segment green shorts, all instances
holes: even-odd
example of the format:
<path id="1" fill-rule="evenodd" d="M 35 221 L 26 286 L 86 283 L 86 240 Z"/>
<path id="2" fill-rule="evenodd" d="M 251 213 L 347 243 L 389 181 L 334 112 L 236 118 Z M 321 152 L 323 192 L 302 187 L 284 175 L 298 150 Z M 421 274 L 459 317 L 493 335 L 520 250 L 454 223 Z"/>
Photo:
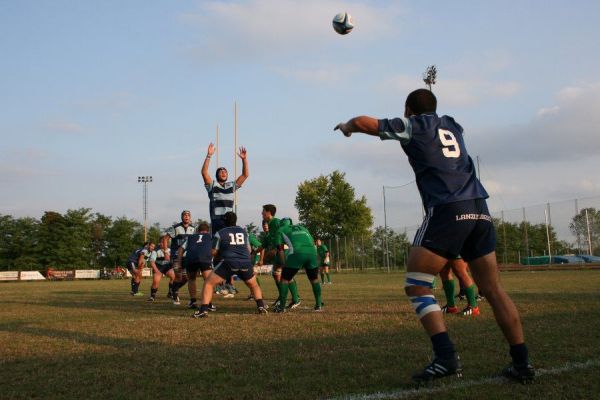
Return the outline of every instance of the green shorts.
<path id="1" fill-rule="evenodd" d="M 317 258 L 316 254 L 306 253 L 294 253 L 286 256 L 286 267 L 289 268 L 298 269 L 303 268 L 307 270 L 309 269 L 313 269 L 318 267 L 317 262 Z"/>

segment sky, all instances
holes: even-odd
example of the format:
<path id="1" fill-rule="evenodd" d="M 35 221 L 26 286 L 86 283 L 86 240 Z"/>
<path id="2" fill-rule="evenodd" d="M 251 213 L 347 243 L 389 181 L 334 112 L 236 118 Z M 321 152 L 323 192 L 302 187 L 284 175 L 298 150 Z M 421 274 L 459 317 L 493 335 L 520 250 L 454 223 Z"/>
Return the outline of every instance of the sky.
<path id="1" fill-rule="evenodd" d="M 336 124 L 359 114 L 381 118 L 402 116 L 406 94 L 424 85 L 421 77 L 428 66 L 436 64 L 439 79 L 433 89 L 438 99 L 438 113 L 451 115 L 465 128 L 465 139 L 471 156 L 480 160 L 481 180 L 490 194 L 490 210 L 495 211 L 600 195 L 600 111 L 600 24 L 600 2 L 591 0 L 506 2 L 502 1 L 331 1 L 327 0 L 169 1 L 63 1 L 0 0 L 0 186 L 0 214 L 40 218 L 44 212 L 89 207 L 95 212 L 142 221 L 142 188 L 137 176 L 154 176 L 148 187 L 148 220 L 164 226 L 178 220 L 181 209 L 191 209 L 194 218 L 208 219 L 208 198 L 199 172 L 209 143 L 214 141 L 219 126 L 219 162 L 234 175 L 234 103 L 237 108 L 238 145 L 247 147 L 251 175 L 238 193 L 239 223 L 259 223 L 262 204 L 275 203 L 279 216 L 297 217 L 294 202 L 299 182 L 342 170 L 358 196 L 366 196 L 377 226 L 384 224 L 383 187 L 404 186 L 400 189 L 385 189 L 388 226 L 416 225 L 421 219 L 420 203 L 411 168 L 398 144 L 359 134 L 348 139 L 332 130 Z M 344 37 L 335 33 L 330 23 L 335 13 L 349 11 L 357 27 Z M 217 167 L 213 156 L 211 175 Z"/>

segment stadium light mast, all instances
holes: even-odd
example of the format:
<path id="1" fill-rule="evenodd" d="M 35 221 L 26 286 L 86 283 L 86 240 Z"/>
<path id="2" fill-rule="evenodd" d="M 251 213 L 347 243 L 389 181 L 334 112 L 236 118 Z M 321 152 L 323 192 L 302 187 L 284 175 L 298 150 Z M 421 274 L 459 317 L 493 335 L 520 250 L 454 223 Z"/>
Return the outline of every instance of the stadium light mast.
<path id="1" fill-rule="evenodd" d="M 143 207 L 144 229 L 144 242 L 148 241 L 147 240 L 147 198 L 148 200 L 147 184 L 152 182 L 154 177 L 150 176 L 138 176 L 138 183 L 143 183 Z"/>

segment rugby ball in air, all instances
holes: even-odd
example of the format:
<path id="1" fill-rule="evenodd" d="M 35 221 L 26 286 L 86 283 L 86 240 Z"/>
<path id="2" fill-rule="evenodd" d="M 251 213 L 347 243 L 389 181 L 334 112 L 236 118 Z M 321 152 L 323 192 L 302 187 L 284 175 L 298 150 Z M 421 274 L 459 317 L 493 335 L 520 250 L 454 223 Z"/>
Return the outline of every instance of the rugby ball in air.
<path id="1" fill-rule="evenodd" d="M 337 33 L 341 35 L 345 35 L 351 32 L 354 26 L 351 15 L 346 12 L 342 13 L 339 13 L 333 18 L 332 23 L 334 29 Z"/>

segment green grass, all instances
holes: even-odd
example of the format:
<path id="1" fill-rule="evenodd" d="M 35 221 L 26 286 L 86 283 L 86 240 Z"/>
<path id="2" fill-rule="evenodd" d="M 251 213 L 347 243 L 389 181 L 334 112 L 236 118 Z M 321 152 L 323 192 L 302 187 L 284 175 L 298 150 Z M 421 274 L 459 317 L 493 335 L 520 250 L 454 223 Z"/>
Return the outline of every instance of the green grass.
<path id="1" fill-rule="evenodd" d="M 594 361 L 591 365 L 557 374 L 543 373 L 533 385 L 525 386 L 506 382 L 486 381 L 508 363 L 508 347 L 496 326 L 488 303 L 481 303 L 482 315 L 476 318 L 447 316 L 449 330 L 465 366 L 463 382 L 475 383 L 461 386 L 456 378 L 434 383 L 435 394 L 424 391 L 409 395 L 411 373 L 426 363 L 431 352 L 429 342 L 403 293 L 403 273 L 335 274 L 333 285 L 323 287 L 325 306 L 324 313 L 312 313 L 312 293 L 304 275 L 298 277 L 304 307 L 290 314 L 261 316 L 254 314 L 254 302 L 245 301 L 247 290 L 239 283 L 240 295 L 234 299 L 216 298 L 219 311 L 204 320 L 194 320 L 184 305 L 187 301 L 187 288 L 182 289 L 182 306 L 174 306 L 165 298 L 166 284 L 162 282 L 157 303 L 150 304 L 128 295 L 129 281 L 94 281 L 11 283 L 0 284 L 0 398 L 155 399 L 317 399 L 376 393 L 395 393 L 398 397 L 460 399 L 531 399 L 594 398 L 600 389 L 600 293 L 600 270 L 589 271 L 510 272 L 502 274 L 503 284 L 520 309 L 533 363 L 538 369 L 549 371 L 572 363 Z M 276 295 L 270 277 L 262 277 L 266 297 L 271 303 Z M 142 290 L 148 292 L 150 281 L 144 280 Z M 443 292 L 437 289 L 436 294 L 442 303 Z"/>

